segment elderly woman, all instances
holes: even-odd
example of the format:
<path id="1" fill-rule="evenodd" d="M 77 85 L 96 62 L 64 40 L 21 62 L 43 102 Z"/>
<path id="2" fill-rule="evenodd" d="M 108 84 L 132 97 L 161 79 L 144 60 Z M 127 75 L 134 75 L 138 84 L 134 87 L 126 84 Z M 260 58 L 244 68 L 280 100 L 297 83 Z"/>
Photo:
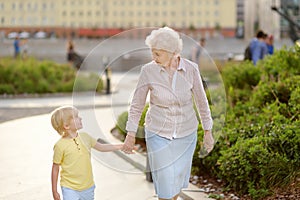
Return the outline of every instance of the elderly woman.
<path id="1" fill-rule="evenodd" d="M 153 61 L 143 66 L 141 72 L 137 86 L 134 93 L 129 112 L 128 119 L 126 126 L 127 135 L 123 149 L 124 153 L 132 153 L 133 147 L 135 143 L 135 137 L 148 92 L 150 92 L 150 105 L 146 115 L 145 126 L 145 134 L 147 146 L 149 162 L 156 192 L 159 199 L 177 199 L 182 188 L 184 188 L 188 186 L 193 156 L 197 140 L 197 134 L 198 122 L 196 114 L 199 111 L 202 125 L 205 131 L 204 138 L 204 146 L 209 153 L 212 150 L 214 143 L 211 131 L 213 124 L 207 98 L 202 83 L 197 64 L 181 57 L 180 53 L 182 50 L 182 40 L 177 32 L 167 27 L 154 30 L 146 39 L 145 43 L 150 47 L 152 53 Z M 197 112 L 193 106 L 193 98 L 197 108 Z"/>

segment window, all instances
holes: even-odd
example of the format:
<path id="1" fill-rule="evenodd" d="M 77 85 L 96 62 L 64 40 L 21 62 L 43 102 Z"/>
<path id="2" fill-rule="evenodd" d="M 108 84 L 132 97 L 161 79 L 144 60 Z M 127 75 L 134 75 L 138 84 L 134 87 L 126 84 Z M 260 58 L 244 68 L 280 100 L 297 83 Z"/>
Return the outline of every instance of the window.
<path id="1" fill-rule="evenodd" d="M 45 24 L 43 25 L 47 24 L 47 17 L 45 15 L 42 19 L 42 24 Z"/>
<path id="2" fill-rule="evenodd" d="M 36 11 L 37 11 L 38 7 L 38 3 L 35 3 L 34 6 L 33 10 Z"/>
<path id="3" fill-rule="evenodd" d="M 32 24 L 32 21 L 30 17 L 28 17 L 27 20 L 27 24 Z"/>
<path id="4" fill-rule="evenodd" d="M 21 16 L 19 19 L 19 24 L 22 25 L 23 25 L 23 18 Z"/>
<path id="5" fill-rule="evenodd" d="M 202 25 L 201 21 L 198 21 L 197 24 L 198 27 L 201 27 Z"/>
<path id="6" fill-rule="evenodd" d="M 16 21 L 17 20 L 13 17 L 12 19 L 11 17 L 11 24 L 14 25 L 15 25 Z"/>
<path id="7" fill-rule="evenodd" d="M 216 10 L 214 13 L 214 14 L 216 17 L 219 16 L 219 11 Z"/>
<path id="8" fill-rule="evenodd" d="M 42 4 L 42 9 L 45 10 L 47 9 L 47 4 L 45 3 Z"/>

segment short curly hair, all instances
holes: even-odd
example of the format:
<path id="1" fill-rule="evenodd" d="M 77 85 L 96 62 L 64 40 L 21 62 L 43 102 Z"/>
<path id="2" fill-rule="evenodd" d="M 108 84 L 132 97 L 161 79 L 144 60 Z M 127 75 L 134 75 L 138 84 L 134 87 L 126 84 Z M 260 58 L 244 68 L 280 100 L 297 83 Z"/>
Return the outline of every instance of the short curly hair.
<path id="1" fill-rule="evenodd" d="M 146 45 L 150 47 L 152 49 L 158 49 L 167 51 L 173 53 L 178 54 L 182 51 L 183 45 L 182 39 L 181 39 L 179 34 L 175 31 L 172 29 L 168 27 L 164 27 L 152 31 L 150 35 L 148 35 L 145 41 Z"/>

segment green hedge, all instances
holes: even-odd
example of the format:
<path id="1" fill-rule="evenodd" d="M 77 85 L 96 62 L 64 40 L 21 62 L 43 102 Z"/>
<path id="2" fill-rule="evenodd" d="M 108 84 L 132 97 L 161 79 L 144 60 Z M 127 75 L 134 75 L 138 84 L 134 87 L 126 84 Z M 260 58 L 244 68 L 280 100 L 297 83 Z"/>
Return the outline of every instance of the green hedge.
<path id="1" fill-rule="evenodd" d="M 76 76 L 77 71 L 69 66 L 55 63 L 50 61 L 39 61 L 33 58 L 29 58 L 25 60 L 19 59 L 5 58 L 1 58 L 0 63 L 0 94 L 44 93 L 49 93 L 72 92 L 74 88 L 75 79 L 81 84 L 75 84 L 80 86 L 75 88 L 78 91 L 85 91 L 92 90 L 97 88 L 97 91 L 101 91 L 103 86 L 102 81 L 97 75 L 93 74 L 82 76 Z"/>
<path id="2" fill-rule="evenodd" d="M 300 133 L 299 129 L 300 97 L 300 48 L 295 46 L 294 48 L 276 51 L 274 55 L 269 56 L 255 66 L 250 67 L 250 63 L 242 63 L 237 65 L 231 64 L 225 67 L 223 71 L 223 78 L 226 86 L 229 103 L 226 118 L 226 123 L 223 129 L 222 139 L 216 144 L 216 150 L 219 157 L 215 157 L 214 163 L 217 168 L 213 173 L 221 178 L 227 183 L 228 187 L 234 189 L 241 194 L 248 194 L 254 199 L 262 199 L 272 193 L 272 189 L 284 186 L 291 182 L 300 175 L 299 169 L 300 163 Z M 203 160 L 213 159 L 208 157 Z M 251 76 L 245 76 L 245 74 L 251 74 Z M 239 79 L 245 79 L 244 83 Z"/>

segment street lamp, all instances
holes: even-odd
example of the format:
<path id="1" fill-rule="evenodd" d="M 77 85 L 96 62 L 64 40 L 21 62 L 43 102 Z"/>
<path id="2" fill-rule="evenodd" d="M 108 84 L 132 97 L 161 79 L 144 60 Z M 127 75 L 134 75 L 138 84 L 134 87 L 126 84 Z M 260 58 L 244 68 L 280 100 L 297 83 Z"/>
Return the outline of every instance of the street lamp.
<path id="1" fill-rule="evenodd" d="M 289 35 L 291 39 L 293 42 L 297 42 L 297 39 L 298 41 L 300 37 L 299 34 L 297 34 L 300 29 L 300 24 L 293 20 L 289 13 L 288 14 L 287 8 L 282 8 L 282 11 L 276 7 L 276 2 L 273 0 L 272 4 L 271 9 L 272 10 L 276 12 L 282 17 L 286 20 L 288 21 L 289 25 Z"/>
<path id="2" fill-rule="evenodd" d="M 102 57 L 102 62 L 104 66 L 105 70 L 106 82 L 106 94 L 111 94 L 111 88 L 110 86 L 111 82 L 110 84 L 111 76 L 111 70 L 109 66 L 108 65 L 109 61 L 109 57 L 105 56 Z"/>

